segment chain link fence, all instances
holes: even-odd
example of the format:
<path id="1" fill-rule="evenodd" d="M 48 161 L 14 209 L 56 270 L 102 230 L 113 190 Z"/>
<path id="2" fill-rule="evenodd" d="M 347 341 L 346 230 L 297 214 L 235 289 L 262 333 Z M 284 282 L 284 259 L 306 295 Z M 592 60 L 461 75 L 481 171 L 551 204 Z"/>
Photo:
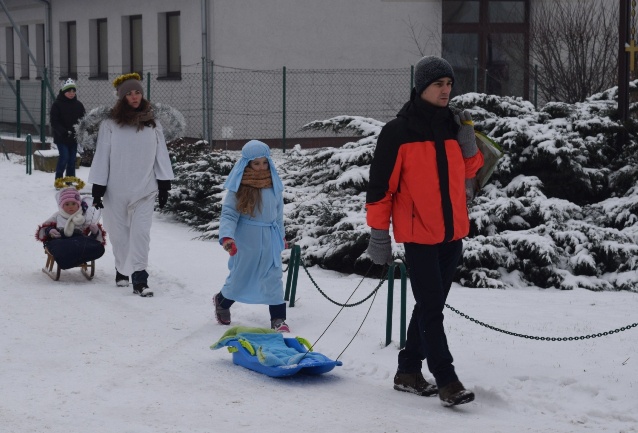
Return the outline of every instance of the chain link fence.
<path id="1" fill-rule="evenodd" d="M 340 115 L 368 116 L 384 122 L 393 118 L 408 98 L 412 83 L 411 68 L 370 70 L 306 70 L 281 68 L 276 70 L 247 70 L 209 64 L 201 73 L 182 73 L 181 79 L 166 79 L 155 73 L 144 73 L 142 79 L 146 95 L 153 102 L 169 105 L 179 110 L 186 119 L 186 137 L 195 139 L 210 138 L 216 147 L 223 147 L 229 141 L 245 141 L 252 138 L 281 140 L 299 138 L 336 136 L 334 133 L 322 131 L 300 131 L 301 127 L 307 123 Z M 115 91 L 111 82 L 120 74 L 112 74 L 107 77 L 95 78 L 88 73 L 77 73 L 75 78 L 78 90 L 77 96 L 88 111 L 99 106 L 112 106 L 115 101 Z M 21 108 L 20 118 L 24 130 L 39 130 L 41 119 L 42 93 L 40 80 L 20 80 L 21 96 L 25 108 Z M 18 100 L 14 91 L 16 83 L 1 79 L 0 84 L 0 133 L 15 133 L 16 128 Z M 56 97 L 63 81 L 59 71 L 53 71 L 50 86 Z M 45 124 L 49 123 L 48 114 L 52 102 L 51 93 L 47 89 Z"/>
<path id="2" fill-rule="evenodd" d="M 311 70 L 285 69 L 265 71 L 245 70 L 214 66 L 213 70 L 212 93 L 213 97 L 212 136 L 214 140 L 259 138 L 268 139 L 334 136 L 331 132 L 301 131 L 302 126 L 314 120 L 321 120 L 340 115 L 353 115 L 374 118 L 381 121 L 387 121 L 393 118 L 408 98 L 412 82 L 410 68 L 377 70 Z"/>

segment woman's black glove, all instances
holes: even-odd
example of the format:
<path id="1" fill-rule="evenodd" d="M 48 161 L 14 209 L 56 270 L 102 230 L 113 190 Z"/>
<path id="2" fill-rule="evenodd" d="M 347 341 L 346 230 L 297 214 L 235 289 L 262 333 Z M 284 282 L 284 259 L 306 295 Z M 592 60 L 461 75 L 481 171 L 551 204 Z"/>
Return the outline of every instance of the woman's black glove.
<path id="1" fill-rule="evenodd" d="M 102 198 L 104 195 L 106 190 L 106 186 L 103 185 L 93 184 L 92 188 L 93 206 L 97 209 L 103 209 L 104 207 L 103 203 L 102 202 Z"/>
<path id="2" fill-rule="evenodd" d="M 166 205 L 168 198 L 168 192 L 171 188 L 171 180 L 158 180 L 158 200 L 159 208 L 162 209 Z"/>

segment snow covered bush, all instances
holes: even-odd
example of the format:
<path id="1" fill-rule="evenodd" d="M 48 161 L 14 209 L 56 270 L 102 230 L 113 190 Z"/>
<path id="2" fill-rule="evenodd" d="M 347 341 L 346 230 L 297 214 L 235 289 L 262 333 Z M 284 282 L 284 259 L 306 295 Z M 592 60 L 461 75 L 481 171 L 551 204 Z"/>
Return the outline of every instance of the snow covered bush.
<path id="1" fill-rule="evenodd" d="M 301 246 L 304 263 L 308 265 L 316 264 L 329 269 L 350 273 L 355 272 L 365 274 L 372 264 L 367 256 L 362 257 L 370 235 L 365 222 L 365 192 L 368 180 L 369 165 L 372 159 L 377 137 L 384 123 L 368 118 L 353 116 L 340 116 L 324 121 L 317 121 L 306 125 L 305 129 L 330 130 L 337 132 L 348 131 L 364 137 L 357 141 L 348 143 L 339 148 L 328 148 L 306 151 L 296 148 L 297 158 L 287 163 L 282 175 L 286 187 L 293 191 L 288 197 L 289 202 L 286 206 L 286 226 L 287 236 Z"/>
<path id="2" fill-rule="evenodd" d="M 481 287 L 507 287 L 517 280 L 522 284 L 568 289 L 582 287 L 593 290 L 638 290 L 636 234 L 638 230 L 636 214 L 638 202 L 635 123 L 626 124 L 630 139 L 619 148 L 616 135 L 623 130 L 623 125 L 615 119 L 617 110 L 615 89 L 576 104 L 551 103 L 537 111 L 526 101 L 470 93 L 454 99 L 454 104 L 459 108 L 471 109 L 480 128 L 501 145 L 507 152 L 492 180 L 470 207 L 472 230 L 464 251 L 464 260 L 459 272 L 459 280 L 463 285 Z M 502 101 L 495 104 L 494 97 Z"/>
<path id="3" fill-rule="evenodd" d="M 452 108 L 471 110 L 477 128 L 499 143 L 506 153 L 492 178 L 469 206 L 471 232 L 464 244 L 463 260 L 455 280 L 468 287 L 506 288 L 533 285 L 543 288 L 638 291 L 638 143 L 636 121 L 622 123 L 617 120 L 616 88 L 591 96 L 586 102 L 576 104 L 550 103 L 538 110 L 530 103 L 519 98 L 470 93 L 453 98 Z M 285 188 L 285 221 L 287 239 L 301 246 L 304 263 L 344 272 L 379 275 L 365 251 L 370 235 L 365 220 L 365 197 L 369 167 L 383 122 L 358 116 L 339 116 L 331 119 L 311 122 L 304 128 L 354 133 L 362 138 L 338 148 L 303 150 L 297 145 L 278 166 Z M 235 161 L 227 153 L 200 152 L 176 164 L 178 192 L 172 191 L 168 206 L 178 217 L 210 237 L 215 237 L 222 195 L 221 186 Z M 393 244 L 394 257 L 402 259 L 404 251 L 402 245 Z M 620 146 L 616 136 L 626 130 L 629 139 Z M 634 103 L 629 109 L 635 117 L 638 108 Z M 631 82 L 631 90 L 636 91 L 636 82 Z"/>
<path id="4" fill-rule="evenodd" d="M 219 216 L 221 212 L 221 204 L 224 194 L 222 186 L 227 176 L 235 163 L 235 159 L 226 153 L 216 152 L 211 152 L 210 147 L 205 141 L 198 141 L 194 143 L 189 143 L 182 140 L 178 140 L 170 143 L 169 151 L 174 162 L 173 169 L 175 178 L 169 193 L 169 198 L 163 212 L 168 212 L 174 214 L 178 220 L 203 233 L 199 237 L 209 239 L 217 237 L 219 225 Z"/>

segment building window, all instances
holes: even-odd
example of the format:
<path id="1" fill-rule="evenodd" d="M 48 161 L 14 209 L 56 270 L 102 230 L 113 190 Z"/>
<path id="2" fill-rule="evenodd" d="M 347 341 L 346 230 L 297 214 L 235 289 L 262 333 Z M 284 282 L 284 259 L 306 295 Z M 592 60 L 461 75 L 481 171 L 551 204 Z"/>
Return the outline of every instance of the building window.
<path id="1" fill-rule="evenodd" d="M 13 27 L 7 27 L 5 31 L 6 39 L 6 73 L 9 79 L 15 79 L 15 71 L 14 42 L 14 38 Z"/>
<path id="2" fill-rule="evenodd" d="M 525 23 L 525 4 L 521 1 L 491 1 L 488 5 L 488 18 L 490 23 Z"/>
<path id="3" fill-rule="evenodd" d="M 452 23 L 478 23 L 479 19 L 480 5 L 479 0 L 472 0 L 468 1 L 443 1 L 443 22 Z"/>
<path id="4" fill-rule="evenodd" d="M 447 33 L 443 39 L 442 50 L 444 58 L 453 66 L 455 75 L 455 81 L 453 91 L 455 95 L 476 91 L 478 77 L 476 73 L 479 47 L 479 36 L 475 33 Z"/>
<path id="5" fill-rule="evenodd" d="M 136 72 L 142 76 L 143 74 L 143 49 L 142 26 L 142 18 L 141 14 L 136 16 L 130 16 L 130 63 L 131 67 L 129 72 Z"/>
<path id="6" fill-rule="evenodd" d="M 505 96 L 514 96 L 529 97 L 529 69 L 527 60 L 529 52 L 529 16 L 530 0 L 478 0 L 452 1 L 444 0 L 442 4 L 443 18 L 443 57 L 449 60 L 455 70 L 456 79 L 454 89 L 455 95 L 474 91 Z"/>
<path id="7" fill-rule="evenodd" d="M 512 96 L 529 96 L 524 94 L 525 86 L 525 74 L 527 62 L 523 56 L 523 48 L 525 44 L 525 36 L 521 33 L 494 33 L 487 36 L 487 74 L 485 82 L 485 92 L 489 94 Z"/>
<path id="8" fill-rule="evenodd" d="M 160 76 L 168 78 L 181 78 L 181 60 L 180 37 L 180 12 L 171 12 L 159 14 L 158 29 L 158 36 L 159 70 Z"/>
<path id="9" fill-rule="evenodd" d="M 30 76 L 29 71 L 29 56 L 28 52 L 29 40 L 29 29 L 27 25 L 21 25 L 20 30 L 23 39 L 25 43 L 21 43 L 20 56 L 20 79 L 29 79 Z"/>
<path id="10" fill-rule="evenodd" d="M 108 39 L 107 20 L 104 19 L 89 20 L 90 36 L 90 72 L 92 78 L 108 78 Z"/>
<path id="11" fill-rule="evenodd" d="M 60 78 L 71 77 L 69 78 L 77 79 L 77 32 L 76 21 L 64 22 L 60 23 L 60 71 Z"/>
<path id="12" fill-rule="evenodd" d="M 44 24 L 36 24 L 36 53 L 35 55 L 37 63 L 37 67 L 36 76 L 38 79 L 42 79 L 42 75 L 45 67 L 46 56 L 45 43 L 45 28 Z"/>
<path id="13" fill-rule="evenodd" d="M 175 77 L 181 76 L 181 63 L 180 40 L 180 16 L 179 12 L 167 13 L 167 54 L 168 76 Z"/>

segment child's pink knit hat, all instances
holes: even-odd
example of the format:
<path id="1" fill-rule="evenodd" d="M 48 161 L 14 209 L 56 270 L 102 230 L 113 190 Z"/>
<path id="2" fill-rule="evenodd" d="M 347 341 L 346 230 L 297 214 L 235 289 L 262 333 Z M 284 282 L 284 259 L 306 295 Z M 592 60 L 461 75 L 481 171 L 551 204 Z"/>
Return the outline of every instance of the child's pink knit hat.
<path id="1" fill-rule="evenodd" d="M 72 187 L 68 187 L 60 190 L 58 194 L 58 205 L 61 209 L 65 203 L 71 201 L 77 203 L 77 205 L 81 207 L 81 197 L 79 192 L 76 188 Z"/>

